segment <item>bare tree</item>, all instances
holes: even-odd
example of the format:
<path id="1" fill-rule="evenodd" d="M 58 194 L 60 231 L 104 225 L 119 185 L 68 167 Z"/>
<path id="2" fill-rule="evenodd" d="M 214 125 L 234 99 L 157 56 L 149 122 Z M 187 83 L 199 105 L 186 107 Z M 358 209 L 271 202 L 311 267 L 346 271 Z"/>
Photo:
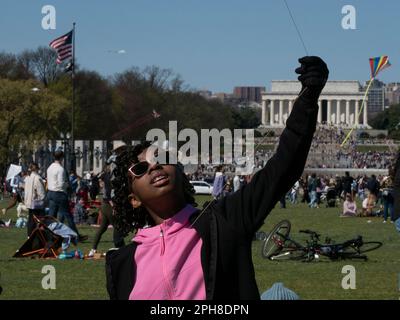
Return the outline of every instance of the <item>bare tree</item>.
<path id="1" fill-rule="evenodd" d="M 143 75 L 147 81 L 147 82 L 150 87 L 150 88 L 162 91 L 166 91 L 169 87 L 170 83 L 170 78 L 174 75 L 172 70 L 170 69 L 161 69 L 160 67 L 156 66 L 147 66 L 143 71 Z"/>
<path id="2" fill-rule="evenodd" d="M 38 80 L 40 80 L 46 87 L 50 83 L 58 79 L 63 72 L 62 67 L 56 63 L 57 54 L 53 49 L 46 47 L 42 46 L 34 50 L 25 50 L 19 57 L 20 61 L 33 73 Z"/>

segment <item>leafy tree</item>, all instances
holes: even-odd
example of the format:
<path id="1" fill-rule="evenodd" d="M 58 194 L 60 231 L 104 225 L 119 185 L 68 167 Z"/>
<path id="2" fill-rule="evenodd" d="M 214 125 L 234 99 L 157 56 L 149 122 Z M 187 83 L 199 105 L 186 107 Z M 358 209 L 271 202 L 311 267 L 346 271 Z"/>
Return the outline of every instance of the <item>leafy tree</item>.
<path id="1" fill-rule="evenodd" d="M 41 141 L 58 137 L 58 131 L 61 126 L 68 103 L 66 100 L 44 88 L 40 88 L 38 92 L 31 89 L 40 86 L 38 83 L 32 80 L 26 80 L 14 81 L 6 79 L 0 79 L 0 165 L 3 173 L 5 168 L 11 161 L 15 161 L 14 157 L 18 154 L 22 145 L 27 145 L 32 150 L 34 146 L 33 141 Z"/>
<path id="2" fill-rule="evenodd" d="M 383 130 L 389 130 L 389 138 L 400 139 L 400 104 L 396 104 L 398 105 L 393 105 L 383 111 L 370 121 L 370 124 L 373 128 Z"/>
<path id="3" fill-rule="evenodd" d="M 94 71 L 80 70 L 76 64 L 75 82 L 76 86 L 75 111 L 75 139 L 101 139 L 107 140 L 120 139 L 128 140 L 143 139 L 149 129 L 156 127 L 163 129 L 167 132 L 169 121 L 178 121 L 178 130 L 189 128 L 196 130 L 216 128 L 220 130 L 226 128 L 253 128 L 259 125 L 260 112 L 250 108 L 236 108 L 214 99 L 207 99 L 190 90 L 181 77 L 169 69 L 165 69 L 155 66 L 149 66 L 143 69 L 133 67 L 108 79 Z M 34 50 L 26 50 L 18 55 L 0 53 L 0 77 L 12 80 L 32 80 L 26 81 L 4 82 L 4 95 L 1 99 L 2 107 L 5 111 L 2 122 L 4 135 L 2 143 L 5 159 L 9 156 L 6 151 L 10 145 L 15 146 L 23 139 L 59 138 L 59 132 L 71 131 L 72 97 L 71 75 L 65 73 L 61 66 L 56 64 L 56 52 L 48 47 L 40 47 Z M 40 92 L 33 93 L 32 87 L 41 87 Z M 153 110 L 161 114 L 161 117 L 153 117 Z M 19 107 L 12 111 L 12 105 Z M 8 101 L 6 95 L 13 97 Z"/>
<path id="4" fill-rule="evenodd" d="M 233 110 L 233 116 L 235 121 L 234 123 L 235 127 L 240 128 L 254 128 L 260 125 L 260 119 L 261 117 L 260 110 L 254 108 L 248 107 L 234 107 Z"/>
<path id="5" fill-rule="evenodd" d="M 0 53 L 0 78 L 5 78 L 13 80 L 18 80 L 35 78 L 33 74 L 30 70 L 23 62 L 19 57 L 13 54 L 5 53 Z"/>

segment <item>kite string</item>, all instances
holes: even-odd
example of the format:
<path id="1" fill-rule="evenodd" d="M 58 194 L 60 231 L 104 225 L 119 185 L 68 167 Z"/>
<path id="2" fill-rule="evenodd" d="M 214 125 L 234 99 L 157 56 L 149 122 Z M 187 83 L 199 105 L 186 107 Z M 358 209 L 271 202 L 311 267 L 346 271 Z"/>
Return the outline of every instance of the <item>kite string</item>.
<path id="1" fill-rule="evenodd" d="M 372 83 L 373 83 L 374 79 L 374 77 L 373 76 L 370 80 L 364 95 L 361 107 L 359 111 L 357 117 L 358 115 L 358 119 L 359 118 L 364 108 L 367 96 Z M 355 126 L 353 126 L 351 130 L 349 132 L 340 146 L 341 147 L 343 147 L 346 143 L 350 137 L 355 128 Z"/>
<path id="2" fill-rule="evenodd" d="M 306 55 L 308 56 L 309 54 L 304 42 L 303 38 L 297 25 L 295 21 L 292 13 L 286 1 L 287 0 L 284 0 L 287 9 L 297 33 L 305 51 Z M 199 214 L 196 218 L 191 225 L 191 227 L 193 226 L 202 215 L 216 200 L 216 199 L 211 200 L 206 206 Z M 294 102 L 303 95 L 306 90 L 307 92 L 308 87 L 305 87 L 299 94 L 297 98 L 294 101 Z M 257 151 L 258 147 L 262 144 L 267 137 L 264 137 L 256 146 L 253 151 Z M 226 182 L 222 189 L 226 188 L 227 183 Z"/>
<path id="3" fill-rule="evenodd" d="M 211 200 L 203 209 L 192 223 L 190 226 L 191 227 L 194 225 L 201 216 L 216 200 L 215 198 Z M 261 145 L 268 137 L 269 136 L 264 136 L 260 142 L 255 146 L 254 151 L 254 152 L 258 150 L 258 149 Z M 308 88 L 306 86 L 299 94 L 294 101 L 293 104 L 301 97 Z M 222 188 L 222 190 L 224 190 L 228 183 L 227 181 Z"/>
<path id="4" fill-rule="evenodd" d="M 307 56 L 309 56 L 308 50 L 307 49 L 305 45 L 305 43 L 299 29 L 296 23 L 292 13 L 290 9 L 286 0 L 283 0 L 285 4 L 292 21 L 294 26 L 296 30 L 300 40 L 302 44 Z"/>

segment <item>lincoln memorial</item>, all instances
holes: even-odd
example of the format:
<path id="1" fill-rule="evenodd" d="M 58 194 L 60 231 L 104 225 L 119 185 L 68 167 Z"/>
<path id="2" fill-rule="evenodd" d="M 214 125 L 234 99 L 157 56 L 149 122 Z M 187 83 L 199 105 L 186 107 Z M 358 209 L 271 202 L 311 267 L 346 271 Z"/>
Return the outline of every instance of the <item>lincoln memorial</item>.
<path id="1" fill-rule="evenodd" d="M 364 94 L 361 90 L 361 84 L 357 81 L 328 81 L 325 86 L 321 94 L 318 102 L 319 106 L 318 123 L 323 124 L 335 125 L 345 127 L 350 127 L 369 128 L 367 121 L 368 115 L 366 105 L 364 106 L 361 116 L 360 111 Z M 271 91 L 262 94 L 262 123 L 261 127 L 273 127 L 275 128 L 284 127 L 287 118 L 292 110 L 294 102 L 298 95 L 301 89 L 301 84 L 297 81 L 271 81 Z"/>

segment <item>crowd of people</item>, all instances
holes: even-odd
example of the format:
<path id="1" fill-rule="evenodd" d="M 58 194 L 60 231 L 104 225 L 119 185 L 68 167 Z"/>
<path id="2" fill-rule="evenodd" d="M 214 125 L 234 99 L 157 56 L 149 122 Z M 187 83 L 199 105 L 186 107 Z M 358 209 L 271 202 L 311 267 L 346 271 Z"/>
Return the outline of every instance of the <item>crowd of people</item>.
<path id="1" fill-rule="evenodd" d="M 45 170 L 32 163 L 29 167 L 28 172 L 23 171 L 8 183 L 4 181 L 2 185 L 3 189 L 2 196 L 9 190 L 11 198 L 7 206 L 2 211 L 4 215 L 11 208 L 16 207 L 17 213 L 17 226 L 22 227 L 27 225 L 28 234 L 32 231 L 33 225 L 32 216 L 45 213 L 58 218 L 62 222 L 66 222 L 79 236 L 80 241 L 86 237 L 80 235 L 76 226 L 83 223 L 96 224 L 98 210 L 89 210 L 95 203 L 98 209 L 101 205 L 97 199 L 100 191 L 103 195 L 103 199 L 107 199 L 104 183 L 104 177 L 89 172 L 80 177 L 74 171 L 70 172 L 68 178 L 62 163 L 62 152 L 56 152 L 54 162 Z M 325 200 L 328 206 L 333 203 L 331 198 L 341 199 L 345 208 L 343 213 L 346 217 L 350 215 L 369 214 L 377 212 L 383 216 L 385 222 L 393 209 L 391 192 L 386 196 L 387 191 L 381 188 L 391 180 L 389 176 L 379 176 L 375 178 L 381 189 L 374 193 L 368 187 L 368 183 L 373 177 L 360 176 L 356 177 L 321 176 L 310 175 L 299 180 L 288 193 L 286 197 L 281 199 L 281 207 L 285 207 L 286 199 L 293 203 L 298 202 L 298 196 L 302 197 L 301 201 L 309 203 L 311 208 L 317 207 Z M 342 130 L 325 127 L 319 127 L 314 137 L 306 167 L 318 168 L 322 167 L 337 166 L 341 168 L 388 168 L 395 154 L 391 151 L 380 152 L 376 151 L 362 152 L 356 151 L 355 144 L 351 142 L 350 149 L 343 151 L 338 146 L 345 136 Z M 250 176 L 240 176 L 235 173 L 236 164 L 218 166 L 217 168 L 211 165 L 199 165 L 194 173 L 188 174 L 189 180 L 204 181 L 214 185 L 213 196 L 218 198 L 237 190 L 249 181 Z M 274 153 L 273 149 L 255 151 L 254 167 L 255 171 L 265 166 Z M 106 214 L 100 233 L 104 232 L 108 224 L 112 224 L 110 216 Z M 95 254 L 99 239 L 93 242 L 93 252 Z M 360 200 L 363 208 L 356 208 L 356 199 Z M 371 200 L 371 193 L 376 195 L 375 201 Z M 117 234 L 115 243 L 121 242 Z M 318 161 L 323 161 L 323 165 L 316 165 Z M 104 212 L 109 212 L 108 208 L 104 208 Z M 321 151 L 316 158 L 317 150 Z M 370 201 L 366 201 L 368 193 Z"/>
<path id="2" fill-rule="evenodd" d="M 388 175 L 368 176 L 365 174 L 352 177 L 349 172 L 345 172 L 345 176 L 333 175 L 322 175 L 318 176 L 315 174 L 306 175 L 299 179 L 288 192 L 280 201 L 280 208 L 286 208 L 286 200 L 292 204 L 303 203 L 307 203 L 310 208 L 318 208 L 322 205 L 329 207 L 342 207 L 341 215 L 345 217 L 348 216 L 381 216 L 385 224 L 389 219 L 392 223 L 394 219 L 393 176 L 393 169 L 391 166 Z M 251 176 L 242 176 L 232 173 L 229 167 L 219 165 L 215 170 L 214 175 L 207 171 L 203 171 L 204 167 L 199 166 L 199 168 L 195 173 L 187 175 L 189 180 L 204 181 L 210 183 L 213 187 L 212 195 L 216 199 L 236 191 L 250 181 Z M 361 204 L 361 208 L 357 207 L 357 199 Z"/>
<path id="3" fill-rule="evenodd" d="M 63 165 L 63 159 L 64 155 L 62 151 L 55 151 L 54 156 L 54 162 L 45 170 L 39 170 L 37 163 L 30 163 L 28 170 L 22 171 L 11 179 L 3 182 L 2 195 L 9 194 L 9 200 L 6 207 L 2 209 L 3 216 L 11 209 L 16 207 L 17 214 L 16 227 L 22 228 L 26 227 L 28 238 L 36 225 L 36 220 L 46 215 L 56 218 L 59 222 L 67 224 L 69 228 L 75 232 L 77 241 L 85 241 L 88 237 L 79 233 L 77 225 L 86 224 L 96 224 L 100 221 L 100 227 L 94 239 L 90 256 L 94 255 L 102 235 L 112 223 L 112 211 L 109 203 L 111 189 L 107 169 L 98 175 L 88 172 L 82 178 L 73 171 L 68 174 Z M 114 231 L 115 244 L 119 247 L 124 245 L 123 236 Z M 3 224 L 10 227 L 11 219 Z M 97 218 L 101 211 L 101 219 Z M 101 202 L 98 198 L 101 193 Z"/>
<path id="4" fill-rule="evenodd" d="M 319 126 L 316 131 L 314 136 L 305 168 L 348 168 L 365 169 L 369 168 L 380 169 L 385 169 L 389 167 L 390 162 L 396 155 L 395 151 L 391 150 L 389 147 L 395 144 L 392 140 L 376 138 L 361 139 L 351 136 L 344 148 L 341 145 L 346 135 L 342 128 L 331 126 Z M 268 159 L 272 157 L 279 141 L 278 137 L 274 138 L 270 138 L 263 140 L 263 144 L 274 145 L 274 148 L 265 150 L 256 150 L 255 157 L 256 167 L 262 167 Z M 389 148 L 388 150 L 377 151 L 376 146 L 382 149 Z M 360 151 L 358 147 L 362 146 L 365 151 Z M 372 149 L 368 151 L 368 145 Z"/>
<path id="5" fill-rule="evenodd" d="M 111 187 L 109 166 L 105 164 L 103 172 L 96 174 L 88 172 L 82 177 L 77 175 L 75 171 L 70 171 L 69 176 L 63 165 L 63 151 L 55 151 L 54 156 L 54 162 L 44 171 L 40 171 L 36 163 L 31 163 L 27 171 L 23 171 L 10 180 L 3 183 L 3 195 L 8 192 L 10 196 L 10 200 L 6 207 L 2 209 L 3 216 L 14 206 L 17 210 L 17 218 L 15 226 L 21 228 L 27 227 L 28 238 L 32 233 L 35 225 L 34 217 L 40 218 L 46 215 L 56 218 L 61 223 L 65 222 L 71 230 L 76 233 L 76 242 L 88 240 L 88 236 L 79 234 L 77 226 L 84 224 L 99 226 L 92 242 L 92 248 L 87 257 L 96 256 L 97 248 L 103 234 L 113 222 L 113 213 L 111 205 Z M 113 240 L 116 248 L 124 246 L 124 235 L 113 227 Z M 10 220 L 3 224 L 10 227 Z"/>
<path id="6" fill-rule="evenodd" d="M 314 174 L 309 175 L 302 178 L 295 184 L 287 194 L 287 197 L 293 205 L 299 202 L 307 203 L 310 208 L 319 208 L 321 204 L 330 207 L 338 207 L 342 206 L 341 216 L 345 217 L 354 216 L 360 216 L 364 217 L 371 216 L 381 216 L 385 224 L 390 217 L 390 222 L 394 223 L 393 169 L 391 168 L 388 175 L 371 176 L 361 175 L 353 177 L 347 172 L 342 176 L 318 176 Z M 357 198 L 361 203 L 361 208 L 357 208 Z"/>

